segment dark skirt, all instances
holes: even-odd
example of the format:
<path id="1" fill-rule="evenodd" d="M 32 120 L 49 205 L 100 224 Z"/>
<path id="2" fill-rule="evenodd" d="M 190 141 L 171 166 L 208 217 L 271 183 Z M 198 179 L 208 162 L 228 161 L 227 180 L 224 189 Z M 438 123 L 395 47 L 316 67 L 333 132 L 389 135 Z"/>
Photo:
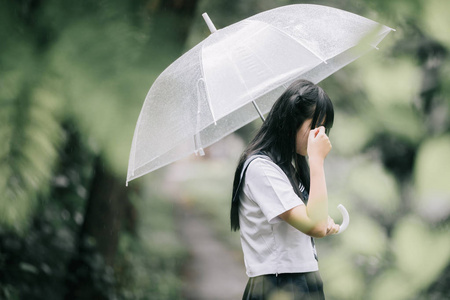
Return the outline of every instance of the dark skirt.
<path id="1" fill-rule="evenodd" d="M 249 278 L 242 300 L 266 300 L 287 299 L 291 300 L 308 299 L 320 300 L 325 299 L 323 288 L 323 284 L 319 272 L 298 273 L 274 274 L 260 276 Z"/>

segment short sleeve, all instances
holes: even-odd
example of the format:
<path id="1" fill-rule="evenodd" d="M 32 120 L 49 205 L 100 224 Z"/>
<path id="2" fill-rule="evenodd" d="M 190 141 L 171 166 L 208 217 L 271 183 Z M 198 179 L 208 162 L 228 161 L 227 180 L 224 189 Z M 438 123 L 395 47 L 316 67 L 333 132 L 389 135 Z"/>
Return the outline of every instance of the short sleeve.
<path id="1" fill-rule="evenodd" d="M 267 219 L 269 223 L 274 224 L 279 222 L 282 220 L 277 216 L 297 206 L 304 204 L 300 198 L 295 192 L 286 174 L 281 169 L 281 168 L 271 161 L 261 158 L 256 158 L 249 166 L 245 176 L 244 193 L 252 200 L 258 204 L 261 210 Z"/>

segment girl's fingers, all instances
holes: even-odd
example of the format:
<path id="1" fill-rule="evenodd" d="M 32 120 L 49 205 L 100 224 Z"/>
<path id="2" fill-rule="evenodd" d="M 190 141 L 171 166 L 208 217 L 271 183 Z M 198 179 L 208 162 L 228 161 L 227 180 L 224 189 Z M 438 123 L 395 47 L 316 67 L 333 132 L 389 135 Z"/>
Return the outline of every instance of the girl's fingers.
<path id="1" fill-rule="evenodd" d="M 329 216 L 328 215 L 327 230 L 327 235 L 330 234 L 333 229 L 333 228 L 335 224 L 333 219 Z"/>
<path id="2" fill-rule="evenodd" d="M 334 220 L 329 216 L 328 217 L 327 231 L 326 235 L 332 235 L 338 233 L 340 229 L 340 225 L 339 224 L 335 224 Z"/>
<path id="3" fill-rule="evenodd" d="M 319 133 L 319 129 L 317 128 L 313 129 L 310 131 L 310 133 L 309 138 L 313 138 L 317 137 L 318 133 Z"/>
<path id="4" fill-rule="evenodd" d="M 335 224 L 331 229 L 327 230 L 327 234 L 326 234 L 327 236 L 337 234 L 339 232 L 340 226 L 337 224 Z"/>
<path id="5" fill-rule="evenodd" d="M 324 126 L 320 126 L 320 127 L 313 129 L 310 131 L 310 135 L 313 135 L 314 138 L 318 136 L 320 134 L 325 134 L 325 128 Z"/>
<path id="6" fill-rule="evenodd" d="M 311 156 L 317 156 L 321 158 L 325 158 L 331 149 L 331 144 L 329 139 L 325 132 L 325 126 L 321 126 L 310 131 L 308 138 L 307 151 L 308 156 L 311 158 Z"/>
<path id="7" fill-rule="evenodd" d="M 340 229 L 340 225 L 339 224 L 335 224 L 333 232 L 333 234 L 337 234 L 338 233 Z"/>

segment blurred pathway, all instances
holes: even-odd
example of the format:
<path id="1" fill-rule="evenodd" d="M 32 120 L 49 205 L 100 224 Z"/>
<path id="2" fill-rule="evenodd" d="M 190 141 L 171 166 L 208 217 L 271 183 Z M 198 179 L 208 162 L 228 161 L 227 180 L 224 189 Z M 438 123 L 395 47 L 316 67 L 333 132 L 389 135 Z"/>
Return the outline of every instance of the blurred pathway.
<path id="1" fill-rule="evenodd" d="M 230 250 L 218 239 L 206 220 L 202 219 L 202 217 L 187 205 L 177 203 L 177 223 L 181 237 L 191 255 L 184 270 L 183 295 L 183 299 L 190 300 L 229 300 L 241 299 L 248 278 L 245 273 L 244 263 L 241 258 L 236 258 Z"/>

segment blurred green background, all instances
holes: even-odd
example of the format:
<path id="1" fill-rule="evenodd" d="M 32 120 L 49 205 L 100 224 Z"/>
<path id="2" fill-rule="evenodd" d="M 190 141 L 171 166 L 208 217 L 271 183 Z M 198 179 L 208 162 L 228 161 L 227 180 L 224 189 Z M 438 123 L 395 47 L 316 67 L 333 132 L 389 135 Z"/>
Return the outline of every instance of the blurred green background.
<path id="1" fill-rule="evenodd" d="M 207 150 L 206 157 L 193 157 L 151 173 L 124 186 L 133 130 L 145 96 L 153 81 L 169 64 L 210 33 L 200 15 L 206 10 L 218 29 L 262 11 L 303 1 L 273 0 L 84 0 L 76 1 L 44 0 L 0 0 L 0 299 L 182 299 L 183 268 L 191 257 L 177 230 L 177 211 L 187 209 L 199 212 L 226 247 L 240 254 L 239 234 L 229 232 L 228 214 L 233 173 L 240 153 L 260 124 L 257 120 Z M 320 83 L 332 99 L 336 108 L 335 124 L 330 137 L 334 147 L 326 163 L 332 217 L 340 221 L 336 206 L 342 202 L 350 212 L 351 222 L 345 234 L 317 241 L 321 268 L 327 299 L 450 299 L 450 65 L 448 52 L 450 48 L 450 2 L 445 0 L 325 0 L 307 2 L 332 6 L 359 14 L 396 29 L 381 43 L 379 51 L 373 51 Z"/>

